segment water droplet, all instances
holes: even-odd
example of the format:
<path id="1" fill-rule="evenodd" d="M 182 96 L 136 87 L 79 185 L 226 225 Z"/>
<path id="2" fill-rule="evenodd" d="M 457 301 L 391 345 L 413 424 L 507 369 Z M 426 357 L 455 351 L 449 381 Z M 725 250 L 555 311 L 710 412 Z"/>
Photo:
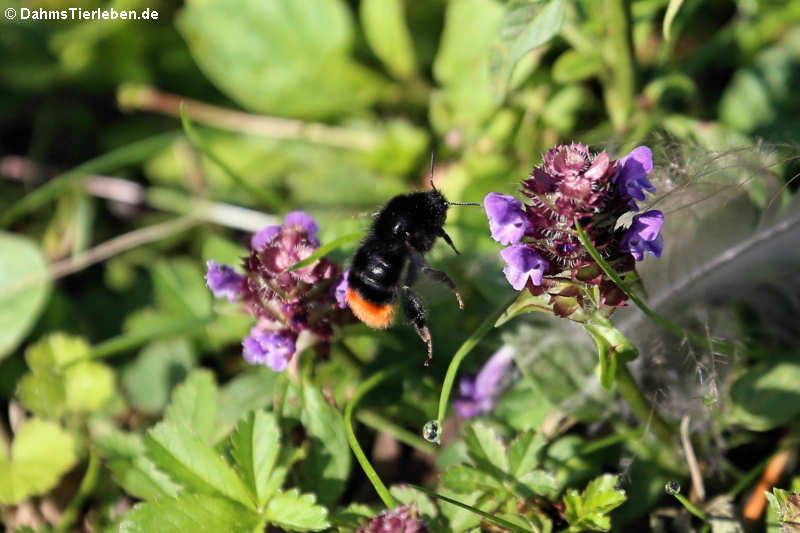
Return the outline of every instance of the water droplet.
<path id="1" fill-rule="evenodd" d="M 679 482 L 673 480 L 668 482 L 665 486 L 665 490 L 668 494 L 673 495 L 679 494 L 681 490 L 681 486 L 680 486 Z"/>
<path id="2" fill-rule="evenodd" d="M 436 444 L 440 444 L 441 432 L 441 427 L 440 423 L 436 420 L 431 420 L 426 422 L 422 430 L 422 436 L 428 441 Z"/>

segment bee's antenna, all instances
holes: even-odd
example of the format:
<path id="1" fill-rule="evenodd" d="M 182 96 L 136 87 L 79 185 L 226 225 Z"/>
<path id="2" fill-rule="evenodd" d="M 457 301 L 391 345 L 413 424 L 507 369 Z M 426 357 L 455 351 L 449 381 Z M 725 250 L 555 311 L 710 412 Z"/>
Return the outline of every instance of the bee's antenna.
<path id="1" fill-rule="evenodd" d="M 449 202 L 448 200 L 447 204 L 449 205 L 464 206 L 480 206 L 481 204 L 473 202 Z"/>
<path id="2" fill-rule="evenodd" d="M 434 183 L 434 176 L 435 158 L 435 154 L 436 156 L 435 150 L 433 150 L 431 156 L 430 169 L 429 173 L 429 177 L 430 183 L 432 190 L 436 191 L 437 190 Z"/>

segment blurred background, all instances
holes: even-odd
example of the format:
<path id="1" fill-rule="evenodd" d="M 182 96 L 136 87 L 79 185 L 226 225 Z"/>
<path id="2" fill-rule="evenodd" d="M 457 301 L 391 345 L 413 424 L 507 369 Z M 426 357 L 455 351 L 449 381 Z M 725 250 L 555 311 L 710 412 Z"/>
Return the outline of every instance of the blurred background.
<path id="1" fill-rule="evenodd" d="M 141 430 L 160 417 L 173 386 L 199 365 L 213 369 L 219 386 L 230 382 L 227 431 L 242 409 L 270 402 L 275 378 L 268 370 L 245 369 L 239 344 L 252 322 L 234 306 L 212 300 L 203 278 L 207 259 L 238 265 L 253 232 L 300 208 L 318 219 L 322 243 L 368 228 L 371 214 L 395 194 L 427 187 L 428 161 L 436 153 L 436 184 L 450 200 L 480 202 L 490 190 L 512 195 L 549 146 L 574 140 L 619 157 L 645 142 L 654 149 L 659 197 L 672 211 L 665 230 L 668 246 L 684 246 L 657 266 L 649 259 L 640 272 L 650 293 L 663 295 L 656 306 L 695 329 L 759 344 L 769 356 L 715 366 L 714 354 L 685 354 L 631 316 L 620 316 L 637 341 L 654 343 L 640 371 L 665 408 L 694 413 L 713 448 L 732 431 L 722 413 L 749 431 L 773 431 L 765 441 L 743 432 L 736 458 L 718 456 L 745 471 L 800 412 L 788 385 L 776 385 L 775 411 L 753 406 L 753 384 L 737 382 L 738 397 L 725 405 L 730 383 L 748 367 L 768 375 L 797 347 L 797 271 L 792 241 L 776 241 L 769 252 L 746 245 L 747 239 L 785 220 L 782 209 L 793 205 L 800 115 L 800 2 L 769 0 L 551 0 L 547 1 L 453 0 L 223 0 L 5 1 L 0 26 L 0 285 L 0 397 L 12 428 L 20 403 L 20 382 L 31 373 L 24 349 L 52 332 L 66 332 L 106 357 L 101 376 L 87 376 L 94 396 L 78 411 Z M 377 333 L 358 325 L 346 327 L 329 358 L 317 364 L 313 379 L 341 405 L 361 378 L 399 359 L 419 358 L 421 364 L 371 399 L 373 410 L 414 431 L 434 416 L 441 380 L 450 356 L 473 330 L 510 295 L 482 208 L 451 208 L 446 227 L 462 256 L 439 244 L 428 258 L 461 286 L 467 309 L 456 314 L 451 293 L 434 284 L 421 283 L 437 352 L 431 372 L 422 369 L 423 350 L 409 325 Z M 529 321 L 493 332 L 464 366 L 473 371 L 505 341 L 531 356 L 517 360 L 523 374 L 497 408 L 497 423 L 512 431 L 539 427 L 549 409 L 557 406 L 587 428 L 615 411 L 592 377 L 594 352 L 564 343 L 560 325 L 539 324 L 533 333 Z M 656 460 L 636 463 L 634 478 L 652 481 L 623 508 L 628 521 L 638 519 L 659 500 L 665 477 Z M 70 20 L 68 8 L 158 12 L 156 20 Z M 722 250 L 748 257 L 737 268 L 705 270 L 699 285 L 683 258 L 694 257 L 698 264 Z M 347 484 L 347 500 L 369 494 L 360 471 Z M 61 416 L 40 403 L 23 397 L 21 406 L 43 416 Z M 622 453 L 601 458 L 577 478 L 621 461 Z M 331 253 L 344 266 L 358 242 L 352 240 Z M 251 397 L 241 400 L 241 375 L 253 376 Z M 416 479 L 427 479 L 431 461 L 418 459 Z M 384 466 L 389 480 L 407 475 L 389 460 Z M 83 418 L 72 426 L 79 435 L 93 435 Z M 792 362 L 788 371 L 800 380 L 800 364 Z"/>

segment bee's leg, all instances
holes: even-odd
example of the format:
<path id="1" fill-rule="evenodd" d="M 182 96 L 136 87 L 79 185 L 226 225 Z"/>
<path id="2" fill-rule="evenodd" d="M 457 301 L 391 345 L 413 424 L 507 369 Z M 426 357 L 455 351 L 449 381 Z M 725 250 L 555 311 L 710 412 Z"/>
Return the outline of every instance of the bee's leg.
<path id="1" fill-rule="evenodd" d="M 460 309 L 464 309 L 464 303 L 456 285 L 448 275 L 444 271 L 436 270 L 426 265 L 422 267 L 421 271 L 424 275 L 433 280 L 442 283 L 450 289 L 455 294 Z"/>
<path id="2" fill-rule="evenodd" d="M 452 280 L 445 272 L 432 268 L 428 266 L 423 255 L 415 249 L 409 247 L 409 253 L 410 263 L 408 271 L 406 285 L 412 286 L 420 272 L 430 279 L 442 283 L 454 293 L 458 301 L 459 308 L 463 310 L 464 306 L 463 301 L 456 285 Z"/>
<path id="3" fill-rule="evenodd" d="M 421 339 L 427 344 L 427 356 L 424 365 L 429 366 L 432 359 L 433 353 L 432 339 L 428 328 L 425 321 L 425 309 L 422 301 L 411 289 L 408 285 L 403 285 L 400 290 L 403 302 L 403 309 L 408 320 L 412 323 Z"/>
<path id="4" fill-rule="evenodd" d="M 443 228 L 439 230 L 439 236 L 443 238 L 448 245 L 452 248 L 457 255 L 460 255 L 460 252 L 458 251 L 449 235 L 447 234 Z"/>

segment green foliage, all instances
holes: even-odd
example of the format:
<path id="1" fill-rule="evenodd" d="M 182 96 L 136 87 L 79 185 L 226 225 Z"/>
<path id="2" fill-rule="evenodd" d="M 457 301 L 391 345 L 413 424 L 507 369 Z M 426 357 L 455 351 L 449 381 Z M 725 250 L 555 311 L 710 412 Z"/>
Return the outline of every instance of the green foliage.
<path id="1" fill-rule="evenodd" d="M 0 448 L 0 479 L 4 479 L 0 486 L 0 502 L 7 504 L 15 504 L 23 501 L 32 496 L 46 493 L 56 485 L 61 477 L 76 464 L 75 441 L 70 434 L 53 422 L 33 418 L 24 423 L 17 432 L 11 445 L 10 454 L 4 447 Z"/>
<path id="2" fill-rule="evenodd" d="M 301 488 L 316 492 L 322 504 L 330 504 L 337 502 L 346 487 L 346 482 L 349 477 L 352 463 L 352 458 L 345 430 L 342 414 L 326 402 L 318 388 L 308 384 L 302 389 L 302 398 L 303 404 L 302 419 L 311 441 L 308 458 L 300 465 Z"/>
<path id="3" fill-rule="evenodd" d="M 68 413 L 79 413 L 97 411 L 111 398 L 115 390 L 114 373 L 111 367 L 102 363 L 89 360 L 90 347 L 85 339 L 61 333 L 54 333 L 29 346 L 26 352 L 26 359 L 30 371 L 23 376 L 18 385 L 18 394 L 24 405 L 39 416 L 56 418 Z"/>
<path id="4" fill-rule="evenodd" d="M 46 262 L 39 247 L 31 240 L 5 232 L 0 232 L 0 279 L 3 283 L 0 287 L 0 322 L 3 326 L 0 330 L 0 360 L 9 355 L 22 340 L 31 328 L 42 310 L 50 291 L 50 284 L 46 280 L 47 273 Z"/>
<path id="5" fill-rule="evenodd" d="M 417 68 L 412 39 L 405 19 L 403 3 L 399 0 L 366 0 L 359 5 L 361 20 L 366 38 L 371 48 L 393 75 L 400 79 L 407 79 L 416 75 Z"/>
<path id="6" fill-rule="evenodd" d="M 772 492 L 765 492 L 769 505 L 769 512 L 772 512 L 776 516 L 781 527 L 781 532 L 794 533 L 800 528 L 800 495 L 796 492 L 792 492 L 777 488 L 773 488 Z"/>
<path id="7" fill-rule="evenodd" d="M 800 365 L 793 361 L 777 361 L 772 364 L 749 370 L 741 375 L 731 386 L 731 401 L 733 402 L 731 414 L 735 421 L 755 431 L 765 431 L 783 424 L 796 417 L 800 411 L 797 400 L 798 396 L 796 385 L 800 376 Z"/>
<path id="8" fill-rule="evenodd" d="M 349 11 L 341 0 L 325 0 L 314 5 L 284 0 L 267 4 L 248 0 L 234 6 L 225 1 L 205 2 L 191 1 L 178 16 L 178 27 L 189 45 L 195 59 L 206 75 L 224 92 L 243 106 L 254 111 L 307 118 L 337 115 L 362 109 L 374 101 L 382 83 L 377 75 L 354 61 L 350 55 L 353 38 L 353 21 Z"/>
<path id="9" fill-rule="evenodd" d="M 608 513 L 623 503 L 626 499 L 625 492 L 617 488 L 618 480 L 616 476 L 606 474 L 591 481 L 581 493 L 574 489 L 570 489 L 564 497 L 565 513 L 566 520 L 570 525 L 568 531 L 608 531 L 611 527 L 611 522 Z"/>

